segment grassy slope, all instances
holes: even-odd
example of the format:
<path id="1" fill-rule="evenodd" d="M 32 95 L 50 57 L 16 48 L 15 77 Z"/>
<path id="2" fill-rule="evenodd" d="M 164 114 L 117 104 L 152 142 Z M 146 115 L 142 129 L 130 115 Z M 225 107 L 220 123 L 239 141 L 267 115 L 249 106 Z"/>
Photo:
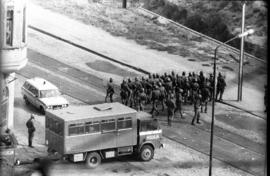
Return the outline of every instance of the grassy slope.
<path id="1" fill-rule="evenodd" d="M 194 29 L 205 34 L 213 37 L 221 41 L 225 41 L 232 36 L 237 34 L 241 32 L 241 27 L 242 5 L 241 1 L 231 1 L 191 0 L 193 1 L 187 0 L 145 0 L 145 7 L 157 13 L 161 14 L 178 22 L 185 25 L 189 26 Z M 267 45 L 267 5 L 262 1 L 248 1 L 246 5 L 245 22 L 245 26 L 253 28 L 256 32 L 248 38 L 246 38 L 247 44 L 245 48 L 248 52 L 261 58 L 265 58 Z M 235 46 L 239 45 L 240 41 L 235 41 Z M 197 16 L 196 18 L 192 18 L 192 16 Z M 182 15 L 185 10 L 186 14 Z M 176 4 L 176 8 L 172 6 Z M 178 9 L 179 13 L 175 13 Z M 224 29 L 227 28 L 228 32 Z M 197 22 L 200 20 L 201 18 L 201 22 Z M 226 26 L 221 26 L 224 24 Z"/>

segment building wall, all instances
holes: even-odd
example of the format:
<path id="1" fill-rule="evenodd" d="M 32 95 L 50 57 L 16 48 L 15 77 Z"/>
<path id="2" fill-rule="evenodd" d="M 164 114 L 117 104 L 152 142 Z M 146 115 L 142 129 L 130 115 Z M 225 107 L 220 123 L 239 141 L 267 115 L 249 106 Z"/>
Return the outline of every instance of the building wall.
<path id="1" fill-rule="evenodd" d="M 0 102 L 0 128 L 3 129 L 9 128 L 12 129 L 14 120 L 13 121 L 14 107 L 14 95 L 15 75 L 15 71 L 17 71 L 24 67 L 27 63 L 27 4 L 27 0 L 1 0 L 0 7 L 0 76 L 1 82 L 0 89 L 1 87 Z"/>

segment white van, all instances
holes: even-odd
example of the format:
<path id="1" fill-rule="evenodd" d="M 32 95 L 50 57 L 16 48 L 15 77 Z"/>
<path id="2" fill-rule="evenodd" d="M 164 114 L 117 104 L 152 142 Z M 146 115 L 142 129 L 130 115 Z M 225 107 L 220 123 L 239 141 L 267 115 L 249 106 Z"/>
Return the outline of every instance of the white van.
<path id="1" fill-rule="evenodd" d="M 68 107 L 69 103 L 61 94 L 58 88 L 54 85 L 48 81 L 42 78 L 36 77 L 26 80 L 21 89 L 21 92 L 24 100 L 26 104 L 31 104 L 38 108 L 42 114 L 45 114 L 45 110 L 48 109 L 56 109 Z"/>

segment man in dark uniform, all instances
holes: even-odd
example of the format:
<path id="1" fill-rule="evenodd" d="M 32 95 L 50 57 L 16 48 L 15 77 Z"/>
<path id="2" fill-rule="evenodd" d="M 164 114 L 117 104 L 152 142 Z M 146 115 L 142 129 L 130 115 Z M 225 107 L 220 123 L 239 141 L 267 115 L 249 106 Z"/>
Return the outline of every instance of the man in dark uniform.
<path id="1" fill-rule="evenodd" d="M 167 113 L 168 126 L 171 126 L 171 121 L 174 117 L 175 103 L 174 103 L 172 94 L 171 93 L 168 97 L 168 98 L 166 102 L 168 114 Z"/>
<path id="2" fill-rule="evenodd" d="M 200 113 L 199 109 L 201 105 L 201 94 L 198 92 L 197 91 L 194 95 L 194 116 L 191 123 L 193 125 L 195 125 L 195 121 L 196 119 L 197 123 L 200 123 Z"/>
<path id="3" fill-rule="evenodd" d="M 162 107 L 162 111 L 164 111 L 165 104 L 165 100 L 167 96 L 167 93 L 165 87 L 159 82 L 158 81 L 158 85 L 160 92 L 159 100 L 161 103 Z"/>
<path id="4" fill-rule="evenodd" d="M 219 96 L 220 94 L 219 99 L 221 102 L 222 98 L 226 85 L 225 79 L 224 78 L 221 74 L 220 72 L 217 79 L 217 88 L 216 101 L 218 97 L 218 94 Z"/>
<path id="5" fill-rule="evenodd" d="M 146 103 L 147 98 L 146 94 L 144 90 L 144 88 L 142 88 L 139 93 L 137 97 L 138 106 L 138 110 L 140 111 L 144 111 L 144 107 Z"/>
<path id="6" fill-rule="evenodd" d="M 205 83 L 205 78 L 203 72 L 204 71 L 200 71 L 198 78 L 198 81 L 200 89 L 202 89 Z"/>
<path id="7" fill-rule="evenodd" d="M 130 99 L 131 91 L 128 86 L 126 81 L 124 79 L 120 86 L 121 89 L 120 92 L 121 99 L 123 104 L 127 105 L 129 103 Z"/>
<path id="8" fill-rule="evenodd" d="M 27 121 L 26 125 L 28 129 L 28 146 L 33 148 L 32 143 L 32 142 L 34 135 L 35 129 L 32 119 L 33 121 L 34 117 L 32 113 L 30 117 L 31 118 Z"/>
<path id="9" fill-rule="evenodd" d="M 182 106 L 183 98 L 182 96 L 183 90 L 178 87 L 174 88 L 177 90 L 175 90 L 176 102 L 175 100 L 176 107 L 174 111 L 174 115 L 177 111 L 177 110 L 179 111 L 181 119 L 182 118 L 184 118 L 182 112 Z"/>
<path id="10" fill-rule="evenodd" d="M 209 100 L 210 102 L 210 92 L 207 86 L 205 85 L 203 85 L 203 88 L 201 90 L 202 99 L 201 108 L 201 113 L 203 113 L 203 105 L 204 107 L 204 112 L 207 113 L 207 105 Z"/>
<path id="11" fill-rule="evenodd" d="M 135 98 L 134 94 L 135 90 L 135 86 L 133 82 L 132 82 L 130 78 L 128 78 L 128 80 L 127 84 L 130 91 L 130 95 L 129 104 L 130 102 L 129 106 L 132 107 L 133 107 L 134 103 L 134 96 Z"/>
<path id="12" fill-rule="evenodd" d="M 114 90 L 113 80 L 114 79 L 110 78 L 108 84 L 107 83 L 107 87 L 105 101 L 106 103 L 107 101 L 108 96 L 110 98 L 110 102 L 113 102 L 113 95 L 115 91 Z"/>
<path id="13" fill-rule="evenodd" d="M 157 104 L 160 96 L 160 91 L 157 85 L 154 85 L 154 89 L 153 89 L 151 97 L 152 105 L 152 109 L 150 113 L 154 116 L 154 112 L 156 112 L 157 116 L 159 113 L 157 108 Z"/>
<path id="14" fill-rule="evenodd" d="M 213 96 L 214 82 L 213 75 L 214 74 L 210 73 L 209 78 L 207 82 L 208 87 L 210 92 L 210 102 L 212 100 Z"/>

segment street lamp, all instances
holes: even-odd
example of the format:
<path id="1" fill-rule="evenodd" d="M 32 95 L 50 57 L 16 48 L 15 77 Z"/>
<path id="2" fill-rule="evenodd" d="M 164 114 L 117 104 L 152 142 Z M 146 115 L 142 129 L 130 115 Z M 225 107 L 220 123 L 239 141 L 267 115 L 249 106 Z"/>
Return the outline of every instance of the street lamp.
<path id="1" fill-rule="evenodd" d="M 242 38 L 246 36 L 254 33 L 254 30 L 252 29 L 250 29 L 245 32 L 241 33 L 238 35 L 217 46 L 215 49 L 214 61 L 213 70 L 213 84 L 214 86 L 212 96 L 212 114 L 211 129 L 210 146 L 209 164 L 209 176 L 213 175 L 212 174 L 212 156 L 213 142 L 214 124 L 215 106 L 216 88 L 216 64 L 217 54 L 218 48 L 228 43 L 237 38 Z"/>

